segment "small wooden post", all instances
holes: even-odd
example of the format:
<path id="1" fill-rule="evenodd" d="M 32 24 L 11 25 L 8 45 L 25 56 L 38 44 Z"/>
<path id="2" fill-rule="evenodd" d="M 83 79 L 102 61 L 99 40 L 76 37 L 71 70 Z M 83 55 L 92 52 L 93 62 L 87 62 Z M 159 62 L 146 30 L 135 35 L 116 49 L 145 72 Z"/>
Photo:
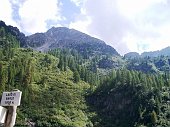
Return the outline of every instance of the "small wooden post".
<path id="1" fill-rule="evenodd" d="M 16 112 L 17 106 L 9 106 L 8 109 L 7 116 L 5 122 L 4 126 L 5 125 L 4 127 L 14 127 L 16 118 Z"/>

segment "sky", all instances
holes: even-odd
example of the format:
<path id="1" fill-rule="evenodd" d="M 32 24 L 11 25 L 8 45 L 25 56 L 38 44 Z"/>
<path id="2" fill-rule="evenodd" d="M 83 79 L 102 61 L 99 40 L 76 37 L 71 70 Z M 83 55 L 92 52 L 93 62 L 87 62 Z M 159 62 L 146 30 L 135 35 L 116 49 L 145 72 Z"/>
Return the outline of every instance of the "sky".
<path id="1" fill-rule="evenodd" d="M 75 29 L 100 39 L 106 42 L 106 44 L 110 45 L 118 51 L 122 55 L 128 52 L 136 52 L 141 53 L 145 51 L 152 51 L 159 50 L 168 46 L 170 46 L 170 0 L 0 0 L 0 20 L 4 20 L 7 25 L 11 25 L 15 26 L 19 28 L 21 32 L 25 33 L 26 35 L 30 35 L 39 32 L 44 32 L 54 26 L 57 27 L 66 27 Z"/>

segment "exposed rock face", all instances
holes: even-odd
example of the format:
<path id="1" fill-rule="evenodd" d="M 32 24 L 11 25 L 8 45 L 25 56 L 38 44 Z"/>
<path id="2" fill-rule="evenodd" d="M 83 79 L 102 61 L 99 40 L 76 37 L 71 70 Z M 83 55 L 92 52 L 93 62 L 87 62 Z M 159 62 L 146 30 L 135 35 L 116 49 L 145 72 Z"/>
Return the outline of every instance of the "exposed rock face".
<path id="1" fill-rule="evenodd" d="M 53 27 L 50 29 L 45 33 L 37 33 L 27 37 L 26 41 L 29 46 L 37 50 L 42 51 L 48 51 L 49 49 L 62 48 L 74 49 L 78 51 L 79 53 L 84 54 L 92 55 L 96 54 L 103 55 L 119 55 L 117 51 L 113 48 L 110 46 L 105 44 L 105 42 L 96 38 L 92 37 L 88 35 L 73 29 L 69 29 L 65 27 L 59 27 L 57 28 Z"/>

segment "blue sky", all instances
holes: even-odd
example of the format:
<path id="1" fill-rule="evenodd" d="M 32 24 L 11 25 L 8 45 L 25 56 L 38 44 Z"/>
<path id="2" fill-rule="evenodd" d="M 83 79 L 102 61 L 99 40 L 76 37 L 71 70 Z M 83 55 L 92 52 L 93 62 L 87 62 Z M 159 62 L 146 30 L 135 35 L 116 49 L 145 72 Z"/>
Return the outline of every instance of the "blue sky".
<path id="1" fill-rule="evenodd" d="M 44 32 L 53 26 L 57 27 L 61 26 L 71 28 L 73 28 L 103 40 L 108 44 L 112 46 L 121 54 L 123 54 L 131 51 L 140 52 L 158 50 L 170 46 L 170 0 L 0 0 L 0 20 L 6 21 L 6 24 L 16 26 L 24 33 L 28 35 L 38 32 Z"/>

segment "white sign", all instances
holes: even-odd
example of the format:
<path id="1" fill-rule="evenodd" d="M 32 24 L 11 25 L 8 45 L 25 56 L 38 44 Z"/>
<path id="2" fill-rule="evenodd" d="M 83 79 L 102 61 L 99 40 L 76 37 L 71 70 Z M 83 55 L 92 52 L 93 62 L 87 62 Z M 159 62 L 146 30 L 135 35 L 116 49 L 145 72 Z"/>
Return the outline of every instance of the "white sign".
<path id="1" fill-rule="evenodd" d="M 22 93 L 21 91 L 13 91 L 11 92 L 3 92 L 1 102 L 1 106 L 19 106 L 20 104 L 21 97 Z"/>
<path id="2" fill-rule="evenodd" d="M 5 123 L 6 113 L 7 115 L 7 109 L 1 106 L 0 107 L 0 123 Z"/>

